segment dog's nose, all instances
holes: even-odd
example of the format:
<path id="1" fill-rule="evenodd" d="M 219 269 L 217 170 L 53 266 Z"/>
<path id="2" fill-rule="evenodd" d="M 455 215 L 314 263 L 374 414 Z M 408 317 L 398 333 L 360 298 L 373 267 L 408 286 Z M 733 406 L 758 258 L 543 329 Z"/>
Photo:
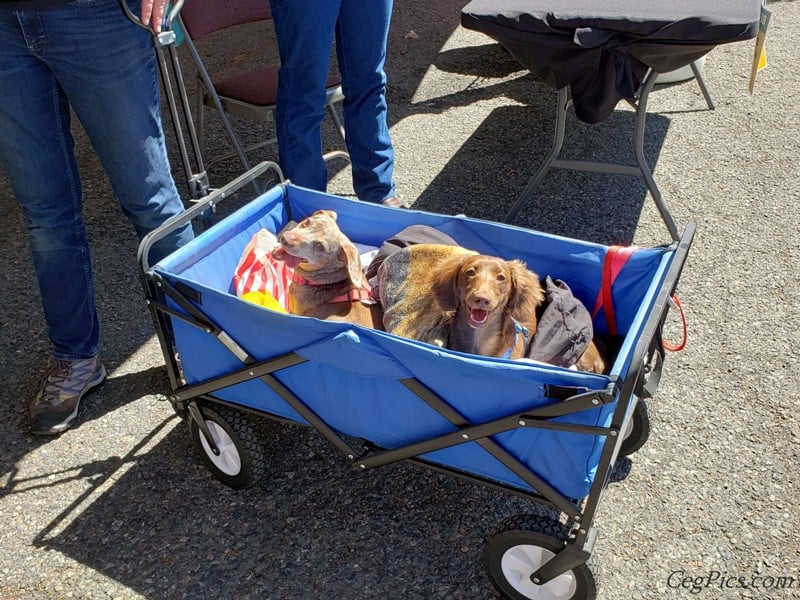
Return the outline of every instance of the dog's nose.
<path id="1" fill-rule="evenodd" d="M 491 303 L 491 300 L 488 295 L 480 293 L 474 293 L 471 298 L 471 304 L 476 308 L 480 307 L 481 308 L 489 307 Z"/>

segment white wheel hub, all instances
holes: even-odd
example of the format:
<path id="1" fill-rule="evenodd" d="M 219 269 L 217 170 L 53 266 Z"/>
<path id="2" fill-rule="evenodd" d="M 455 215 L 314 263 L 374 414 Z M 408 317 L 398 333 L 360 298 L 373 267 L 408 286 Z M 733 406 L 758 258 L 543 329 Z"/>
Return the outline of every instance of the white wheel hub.
<path id="1" fill-rule="evenodd" d="M 511 547 L 502 555 L 501 566 L 505 579 L 522 595 L 532 600 L 566 600 L 572 598 L 576 592 L 577 586 L 573 572 L 569 571 L 560 575 L 543 585 L 536 585 L 530 580 L 530 575 L 553 557 L 554 553 L 540 546 L 523 544 Z"/>
<path id="2" fill-rule="evenodd" d="M 622 433 L 622 439 L 625 440 L 630 436 L 633 430 L 633 422 L 631 418 L 626 424 Z"/>
<path id="3" fill-rule="evenodd" d="M 237 476 L 241 470 L 241 458 L 233 440 L 222 427 L 213 421 L 207 420 L 206 423 L 208 430 L 213 440 L 220 452 L 219 455 L 214 454 L 204 435 L 200 431 L 200 438 L 201 444 L 208 457 L 219 470 L 225 474 L 231 476 Z"/>

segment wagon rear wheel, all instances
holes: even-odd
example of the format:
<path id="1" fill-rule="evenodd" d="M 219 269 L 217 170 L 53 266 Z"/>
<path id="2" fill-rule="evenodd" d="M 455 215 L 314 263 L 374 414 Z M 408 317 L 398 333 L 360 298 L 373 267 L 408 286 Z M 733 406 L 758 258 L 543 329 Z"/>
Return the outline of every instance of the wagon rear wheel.
<path id="1" fill-rule="evenodd" d="M 640 398 L 637 402 L 628 427 L 623 434 L 624 436 L 619 452 L 619 456 L 628 456 L 643 447 L 647 440 L 650 434 L 650 423 L 649 414 L 646 402 Z"/>
<path id="2" fill-rule="evenodd" d="M 561 550 L 569 532 L 567 526 L 546 516 L 528 515 L 510 518 L 503 522 L 490 537 L 484 552 L 484 564 L 493 583 L 503 597 L 513 600 L 592 600 L 597 597 L 598 577 L 598 567 L 593 555 L 586 562 L 560 575 L 543 585 L 534 584 L 529 576 Z"/>
<path id="3" fill-rule="evenodd" d="M 195 420 L 190 418 L 190 427 L 195 449 L 203 462 L 215 477 L 231 488 L 242 489 L 250 486 L 262 476 L 265 470 L 266 460 L 262 436 L 258 423 L 243 412 L 224 405 L 215 405 L 213 409 L 207 406 L 201 406 L 200 411 L 214 443 L 219 450 L 219 454 L 215 454 Z"/>

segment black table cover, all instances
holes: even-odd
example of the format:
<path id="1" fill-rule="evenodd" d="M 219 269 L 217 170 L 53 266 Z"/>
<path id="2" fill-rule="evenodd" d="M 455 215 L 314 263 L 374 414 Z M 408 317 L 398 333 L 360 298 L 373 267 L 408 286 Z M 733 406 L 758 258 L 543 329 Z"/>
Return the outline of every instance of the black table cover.
<path id="1" fill-rule="evenodd" d="M 633 98 L 649 68 L 659 72 L 667 72 L 688 65 L 704 55 L 717 45 L 754 38 L 757 34 L 761 0 L 472 0 L 462 9 L 461 22 L 464 27 L 484 33 L 501 43 L 522 65 L 556 90 L 569 85 L 576 116 L 586 122 L 598 122 L 610 115 L 622 98 Z"/>

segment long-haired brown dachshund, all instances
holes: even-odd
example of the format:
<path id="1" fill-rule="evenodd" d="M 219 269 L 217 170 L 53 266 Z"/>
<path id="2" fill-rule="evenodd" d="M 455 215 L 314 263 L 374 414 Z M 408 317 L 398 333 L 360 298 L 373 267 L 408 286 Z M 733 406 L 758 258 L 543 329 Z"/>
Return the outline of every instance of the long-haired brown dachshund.
<path id="1" fill-rule="evenodd" d="M 274 254 L 293 268 L 293 278 L 288 290 L 289 313 L 330 320 L 347 322 L 378 329 L 382 328 L 382 314 L 379 303 L 375 302 L 363 272 L 357 248 L 342 232 L 337 223 L 337 213 L 329 210 L 319 210 L 301 221 L 297 226 L 281 233 L 278 237 L 280 246 Z"/>
<path id="2" fill-rule="evenodd" d="M 515 359 L 526 355 L 527 347 L 537 328 L 537 310 L 546 297 L 536 274 L 526 268 L 525 264 L 518 260 L 507 260 L 485 255 L 466 255 L 452 258 L 437 267 L 433 294 L 444 311 L 452 311 L 446 347 L 459 351 L 488 356 Z M 578 369 L 593 372 L 603 372 L 605 365 L 594 343 L 590 344 L 576 365 Z"/>
<path id="3" fill-rule="evenodd" d="M 536 310 L 544 300 L 544 293 L 537 276 L 518 260 L 507 260 L 485 255 L 469 255 L 454 258 L 438 266 L 433 292 L 442 309 L 453 314 L 449 322 L 448 348 L 459 351 L 493 357 L 520 358 L 524 356 L 528 339 L 536 329 Z"/>

